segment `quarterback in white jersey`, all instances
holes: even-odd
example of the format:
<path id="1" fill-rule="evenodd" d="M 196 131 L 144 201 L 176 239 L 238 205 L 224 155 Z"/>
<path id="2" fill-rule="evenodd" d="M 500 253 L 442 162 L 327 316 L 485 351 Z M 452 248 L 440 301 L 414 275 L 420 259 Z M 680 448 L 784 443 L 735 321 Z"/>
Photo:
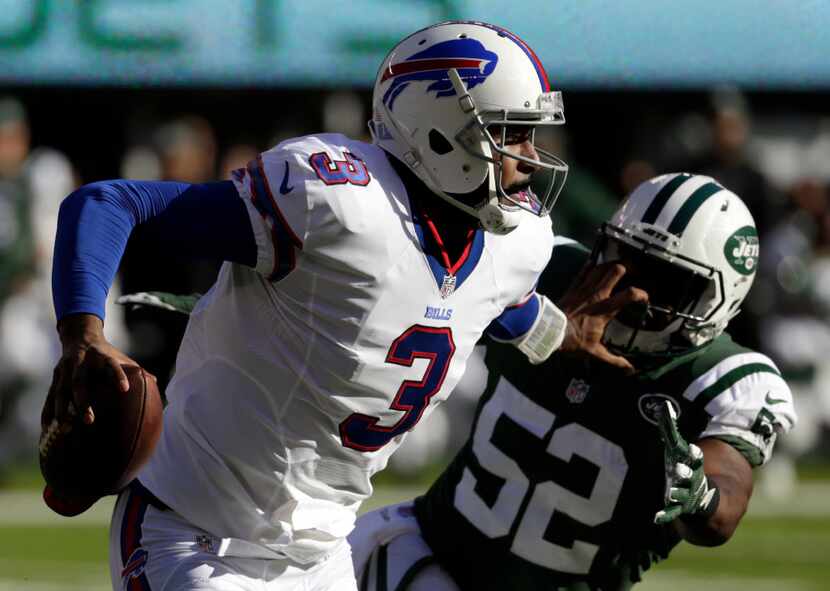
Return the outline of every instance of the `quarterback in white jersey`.
<path id="1" fill-rule="evenodd" d="M 226 260 L 215 284 L 194 310 L 178 356 L 175 376 L 169 387 L 162 438 L 153 457 L 117 503 L 111 533 L 112 584 L 130 589 L 263 589 L 346 589 L 355 588 L 346 540 L 360 502 L 372 493 L 371 480 L 410 429 L 448 395 L 459 379 L 475 342 L 488 330 L 538 364 L 559 347 L 582 350 L 613 364 L 628 366 L 594 338 L 616 310 L 641 296 L 630 291 L 611 298 L 601 285 L 617 268 L 600 269 L 584 290 L 606 294 L 598 306 L 575 305 L 563 311 L 533 290 L 553 243 L 549 214 L 568 166 L 533 143 L 535 127 L 564 123 L 561 96 L 551 88 L 539 60 L 524 42 L 506 30 L 482 23 L 450 22 L 416 32 L 396 46 L 381 66 L 374 89 L 373 145 L 334 135 L 315 135 L 284 142 L 233 174 L 232 182 L 202 184 L 112 181 L 85 186 L 64 201 L 59 225 L 53 283 L 64 352 L 43 414 L 44 425 L 69 419 L 70 400 L 86 424 L 94 421 L 80 377 L 86 368 L 107 367 L 123 388 L 122 363 L 134 363 L 101 337 L 101 303 L 133 225 L 148 224 L 163 241 L 184 252 Z M 48 503 L 65 514 L 78 513 L 96 499 L 62 499 L 60 491 L 46 490 Z M 547 190 L 537 195 L 529 187 L 531 173 L 547 174 Z"/>
<path id="2" fill-rule="evenodd" d="M 455 272 L 452 291 L 443 286 L 446 269 L 424 246 L 430 232 L 422 213 L 410 203 L 403 183 L 379 147 L 336 136 L 311 136 L 286 142 L 234 175 L 237 187 L 250 212 L 258 243 L 257 270 L 226 262 L 215 285 L 194 310 L 178 356 L 176 374 L 169 387 L 164 432 L 159 448 L 139 478 L 146 487 L 190 521 L 228 538 L 254 541 L 303 563 L 320 559 L 350 531 L 358 504 L 371 494 L 370 476 L 381 468 L 409 430 L 451 392 L 463 372 L 466 359 L 487 326 L 509 306 L 525 304 L 548 258 L 552 242 L 549 220 L 529 214 L 514 231 L 502 237 L 477 229 Z M 354 166 L 352 183 L 326 183 L 331 161 Z M 262 203 L 282 182 L 292 190 L 279 197 L 279 215 Z M 274 239 L 273 235 L 291 236 L 297 243 Z M 214 452 L 224 460 L 209 462 Z"/>

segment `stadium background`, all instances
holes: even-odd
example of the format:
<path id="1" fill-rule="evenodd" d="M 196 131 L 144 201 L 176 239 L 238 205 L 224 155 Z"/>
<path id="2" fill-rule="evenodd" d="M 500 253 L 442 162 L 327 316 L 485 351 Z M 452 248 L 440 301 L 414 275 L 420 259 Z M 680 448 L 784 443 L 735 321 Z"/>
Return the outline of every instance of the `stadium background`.
<path id="1" fill-rule="evenodd" d="M 328 130 L 364 137 L 376 65 L 397 40 L 418 27 L 449 18 L 474 18 L 498 23 L 520 34 L 537 51 L 555 87 L 564 91 L 567 125 L 545 140 L 572 165 L 568 185 L 553 214 L 556 231 L 590 242 L 593 228 L 637 182 L 657 172 L 688 170 L 712 174 L 748 201 L 761 231 L 761 269 L 750 299 L 734 327 L 738 339 L 771 355 L 791 380 L 802 423 L 777 449 L 777 459 L 760 473 L 750 511 L 732 542 L 718 550 L 684 546 L 647 578 L 643 588 L 778 589 L 826 589 L 830 578 L 830 491 L 827 430 L 830 419 L 830 326 L 830 207 L 829 33 L 830 6 L 817 2 L 721 0 L 682 2 L 581 0 L 492 2 L 452 0 L 330 3 L 269 0 L 0 0 L 0 590 L 107 589 L 106 534 L 109 503 L 105 500 L 83 517 L 67 520 L 53 515 L 40 503 L 35 449 L 40 408 L 57 354 L 48 278 L 55 221 L 60 199 L 81 183 L 114 177 L 169 178 L 196 182 L 226 177 L 229 170 L 286 137 Z M 377 496 L 369 506 L 414 495 L 427 485 L 465 433 L 449 426 L 469 417 L 475 400 L 464 390 L 417 430 L 378 481 Z M 207 289 L 217 265 L 210 261 L 194 264 L 153 248 L 152 237 L 138 232 L 130 243 L 116 291 L 159 289 L 187 292 Z M 184 319 L 170 314 L 112 308 L 106 325 L 112 339 L 162 377 L 167 376 Z"/>

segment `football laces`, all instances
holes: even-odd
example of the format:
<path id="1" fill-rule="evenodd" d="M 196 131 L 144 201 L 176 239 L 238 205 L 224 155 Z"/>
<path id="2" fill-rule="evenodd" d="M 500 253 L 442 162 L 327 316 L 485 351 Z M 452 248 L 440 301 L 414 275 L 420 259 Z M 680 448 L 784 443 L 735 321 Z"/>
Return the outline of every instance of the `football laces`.
<path id="1" fill-rule="evenodd" d="M 38 446 L 40 455 L 44 456 L 48 455 L 49 450 L 56 440 L 60 437 L 71 431 L 72 427 L 71 423 L 65 423 L 61 424 L 57 419 L 53 419 L 45 431 L 41 435 Z"/>

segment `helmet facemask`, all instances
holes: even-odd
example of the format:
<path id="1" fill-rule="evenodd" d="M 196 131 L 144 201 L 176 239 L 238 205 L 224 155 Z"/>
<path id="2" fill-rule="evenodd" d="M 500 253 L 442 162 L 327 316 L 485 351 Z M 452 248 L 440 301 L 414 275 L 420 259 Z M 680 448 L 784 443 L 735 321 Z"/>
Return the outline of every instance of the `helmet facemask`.
<path id="1" fill-rule="evenodd" d="M 549 82 L 535 55 L 524 43 L 506 30 L 479 22 L 448 22 L 429 27 L 406 38 L 393 49 L 382 64 L 377 77 L 373 99 L 373 118 L 369 125 L 375 143 L 404 163 L 431 191 L 454 206 L 478 219 L 486 230 L 503 235 L 512 231 L 528 212 L 541 217 L 549 213 L 565 182 L 568 167 L 561 159 L 543 149 L 522 147 L 521 151 L 510 148 L 509 142 L 516 129 L 526 130 L 525 141 L 534 142 L 536 126 L 562 125 L 565 121 L 561 93 L 551 92 Z M 505 187 L 505 162 L 509 159 L 532 168 L 540 175 L 547 175 L 544 190 L 525 188 Z M 443 73 L 441 65 L 451 63 Z"/>
<path id="2" fill-rule="evenodd" d="M 458 70 L 451 68 L 447 73 L 456 95 L 452 100 L 462 125 L 454 131 L 431 128 L 428 133 L 429 140 L 426 146 L 419 146 L 412 138 L 416 135 L 382 102 L 376 103 L 376 114 L 369 127 L 375 142 L 389 150 L 391 140 L 399 146 L 393 153 L 409 167 L 435 194 L 456 207 L 478 219 L 486 230 L 503 235 L 513 230 L 519 223 L 522 209 L 540 217 L 547 215 L 556 202 L 567 177 L 568 165 L 558 157 L 544 149 L 534 146 L 539 158 L 535 159 L 510 151 L 506 147 L 516 129 L 529 130 L 528 141 L 535 142 L 535 127 L 542 126 L 562 125 L 565 121 L 561 92 L 547 92 L 539 95 L 533 108 L 528 100 L 524 109 L 485 109 L 476 104 Z M 460 166 L 457 173 L 465 174 L 475 169 L 474 160 L 486 162 L 486 172 L 481 173 L 482 185 L 468 193 L 456 193 L 443 189 L 441 181 L 428 163 L 443 157 L 457 157 L 452 152 L 459 149 L 476 159 Z M 544 190 L 540 196 L 529 186 L 510 195 L 502 184 L 504 158 L 511 158 L 535 168 L 535 174 L 548 175 Z"/>
<path id="3" fill-rule="evenodd" d="M 561 92 L 549 92 L 539 95 L 535 108 L 531 109 L 528 101 L 525 109 L 517 110 L 480 108 L 469 94 L 461 78 L 454 68 L 447 73 L 459 98 L 459 106 L 467 115 L 469 120 L 455 135 L 455 139 L 467 153 L 488 163 L 488 193 L 486 201 L 475 206 L 479 218 L 484 211 L 496 209 L 509 213 L 522 209 L 538 216 L 547 216 L 557 200 L 567 178 L 568 166 L 564 161 L 550 152 L 535 145 L 535 131 L 538 126 L 562 125 L 565 121 Z M 509 194 L 502 182 L 504 161 L 506 157 L 533 167 L 536 174 L 548 174 L 545 191 L 538 197 L 529 184 L 518 191 Z M 507 146 L 525 142 L 529 140 L 539 158 L 534 159 L 508 150 Z"/>
<path id="4" fill-rule="evenodd" d="M 675 354 L 706 343 L 721 331 L 710 320 L 724 303 L 722 274 L 711 266 L 676 253 L 622 228 L 603 223 L 592 257 L 597 263 L 618 261 L 626 267 L 626 273 L 615 287 L 615 293 L 634 286 L 649 293 L 649 304 L 636 304 L 624 309 L 609 323 L 604 336 L 605 344 L 622 355 L 653 354 Z"/>

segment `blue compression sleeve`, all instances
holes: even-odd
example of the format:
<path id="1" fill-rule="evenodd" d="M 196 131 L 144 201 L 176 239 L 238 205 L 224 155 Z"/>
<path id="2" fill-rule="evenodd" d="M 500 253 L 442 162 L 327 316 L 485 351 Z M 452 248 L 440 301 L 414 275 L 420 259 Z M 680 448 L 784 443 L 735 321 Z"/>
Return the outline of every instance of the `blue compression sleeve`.
<path id="1" fill-rule="evenodd" d="M 163 247 L 168 247 L 185 256 L 233 261 L 253 267 L 256 263 L 256 243 L 247 212 L 232 182 L 227 181 L 195 185 L 171 182 L 115 180 L 93 183 L 80 188 L 65 199 L 60 207 L 52 276 L 53 298 L 57 319 L 76 313 L 91 313 L 103 319 L 106 297 L 133 228 L 139 224 L 148 224 Z"/>

